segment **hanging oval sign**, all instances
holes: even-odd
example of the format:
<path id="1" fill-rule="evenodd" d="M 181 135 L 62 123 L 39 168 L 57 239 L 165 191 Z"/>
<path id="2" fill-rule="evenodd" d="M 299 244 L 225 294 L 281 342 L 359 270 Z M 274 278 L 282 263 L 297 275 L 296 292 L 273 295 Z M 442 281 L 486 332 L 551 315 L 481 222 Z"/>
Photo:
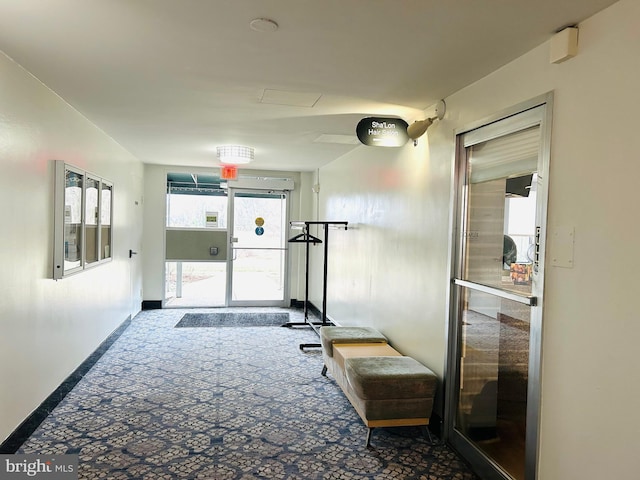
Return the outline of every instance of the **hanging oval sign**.
<path id="1" fill-rule="evenodd" d="M 399 118 L 387 117 L 369 117 L 361 119 L 356 128 L 357 137 L 362 144 L 370 146 L 393 147 L 403 146 L 409 139 L 407 132 L 408 123 Z"/>

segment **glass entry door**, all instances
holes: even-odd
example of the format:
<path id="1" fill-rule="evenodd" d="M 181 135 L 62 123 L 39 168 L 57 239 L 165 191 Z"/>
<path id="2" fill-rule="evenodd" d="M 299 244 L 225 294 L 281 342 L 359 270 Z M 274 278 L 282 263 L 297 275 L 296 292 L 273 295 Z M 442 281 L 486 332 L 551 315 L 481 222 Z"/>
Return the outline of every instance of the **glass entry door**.
<path id="1" fill-rule="evenodd" d="M 535 478 L 539 392 L 539 372 L 543 287 L 543 239 L 541 233 L 546 219 L 546 150 L 545 107 L 544 105 L 458 136 L 457 173 L 457 242 L 453 264 L 452 298 L 450 314 L 451 340 L 448 370 L 454 373 L 455 380 L 449 383 L 445 433 L 451 443 L 485 478 L 531 480 Z"/>
<path id="2" fill-rule="evenodd" d="M 288 191 L 278 191 L 248 190 L 229 188 L 230 219 L 228 283 L 227 302 L 230 306 L 266 305 L 275 306 L 287 306 L 287 243 Z"/>

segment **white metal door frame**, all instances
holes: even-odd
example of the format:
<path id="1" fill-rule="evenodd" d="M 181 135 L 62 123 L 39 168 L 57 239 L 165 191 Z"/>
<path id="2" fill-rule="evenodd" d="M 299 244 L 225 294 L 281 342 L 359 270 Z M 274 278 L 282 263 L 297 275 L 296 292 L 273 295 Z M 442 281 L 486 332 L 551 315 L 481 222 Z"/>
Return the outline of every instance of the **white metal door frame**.
<path id="1" fill-rule="evenodd" d="M 289 306 L 290 301 L 289 286 L 289 277 L 288 273 L 289 263 L 288 256 L 289 250 L 286 241 L 282 250 L 284 253 L 284 272 L 283 299 L 278 301 L 266 300 L 233 300 L 233 266 L 235 247 L 234 248 L 235 239 L 234 234 L 235 224 L 235 217 L 234 213 L 235 203 L 235 195 L 238 193 L 271 193 L 284 196 L 286 204 L 286 212 L 282 227 L 283 235 L 286 234 L 290 211 L 289 190 L 260 190 L 245 188 L 240 188 L 228 187 L 228 241 L 227 275 L 226 288 L 226 306 L 266 306 L 285 307 Z"/>
<path id="2" fill-rule="evenodd" d="M 540 127 L 540 139 L 538 173 L 544 188 L 538 195 L 536 210 L 536 223 L 538 230 L 539 247 L 534 275 L 534 285 L 531 297 L 514 299 L 531 305 L 530 347 L 527 404 L 527 422 L 525 456 L 525 479 L 535 480 L 539 437 L 540 377 L 543 303 L 544 299 L 544 262 L 548 193 L 551 123 L 553 94 L 549 93 L 489 118 L 475 123 L 456 132 L 456 156 L 453 167 L 452 214 L 450 255 L 449 318 L 449 337 L 445 377 L 447 381 L 445 387 L 446 396 L 444 438 L 450 443 L 487 479 L 505 479 L 510 478 L 503 470 L 455 429 L 455 418 L 459 393 L 460 369 L 458 352 L 461 342 L 458 320 L 460 313 L 460 297 L 462 289 L 479 287 L 462 281 L 459 269 L 462 264 L 464 241 L 463 229 L 466 212 L 466 188 L 465 184 L 466 150 L 468 146 L 495 138 L 536 125 Z M 489 291 L 485 293 L 495 294 L 500 292 Z"/>

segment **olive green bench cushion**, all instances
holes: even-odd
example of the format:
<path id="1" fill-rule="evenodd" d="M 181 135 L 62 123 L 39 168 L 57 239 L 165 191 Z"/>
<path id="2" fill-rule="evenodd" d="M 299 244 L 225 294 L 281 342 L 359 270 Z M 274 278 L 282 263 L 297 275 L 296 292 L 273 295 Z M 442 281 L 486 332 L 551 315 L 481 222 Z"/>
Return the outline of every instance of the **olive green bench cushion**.
<path id="1" fill-rule="evenodd" d="M 437 377 L 432 371 L 411 357 L 405 356 L 374 356 L 370 357 L 355 357 L 345 359 L 345 366 L 346 376 L 355 393 L 361 398 L 374 400 L 391 399 L 432 398 L 435 394 L 437 383 Z"/>
<path id="2" fill-rule="evenodd" d="M 382 357 L 354 357 L 345 359 L 345 376 L 350 400 L 368 427 L 400 425 L 403 421 L 407 424 L 428 425 L 432 411 L 437 383 L 437 376 L 429 369 L 410 357 L 404 356 L 386 356 Z"/>
<path id="3" fill-rule="evenodd" d="M 387 343 L 387 338 L 374 328 L 368 327 L 351 327 L 329 326 L 324 326 L 320 328 L 320 337 L 323 350 L 329 358 L 333 356 L 333 344 L 340 343 Z"/>

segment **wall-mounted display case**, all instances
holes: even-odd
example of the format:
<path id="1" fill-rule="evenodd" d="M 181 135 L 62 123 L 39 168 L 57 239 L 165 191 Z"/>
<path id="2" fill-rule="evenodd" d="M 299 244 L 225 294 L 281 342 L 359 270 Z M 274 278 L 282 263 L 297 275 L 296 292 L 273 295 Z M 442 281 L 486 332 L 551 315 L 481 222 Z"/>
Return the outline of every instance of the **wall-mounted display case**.
<path id="1" fill-rule="evenodd" d="M 53 279 L 59 279 L 97 265 L 110 261 L 112 256 L 112 237 L 113 183 L 61 161 L 55 161 L 54 240 L 54 250 Z"/>

